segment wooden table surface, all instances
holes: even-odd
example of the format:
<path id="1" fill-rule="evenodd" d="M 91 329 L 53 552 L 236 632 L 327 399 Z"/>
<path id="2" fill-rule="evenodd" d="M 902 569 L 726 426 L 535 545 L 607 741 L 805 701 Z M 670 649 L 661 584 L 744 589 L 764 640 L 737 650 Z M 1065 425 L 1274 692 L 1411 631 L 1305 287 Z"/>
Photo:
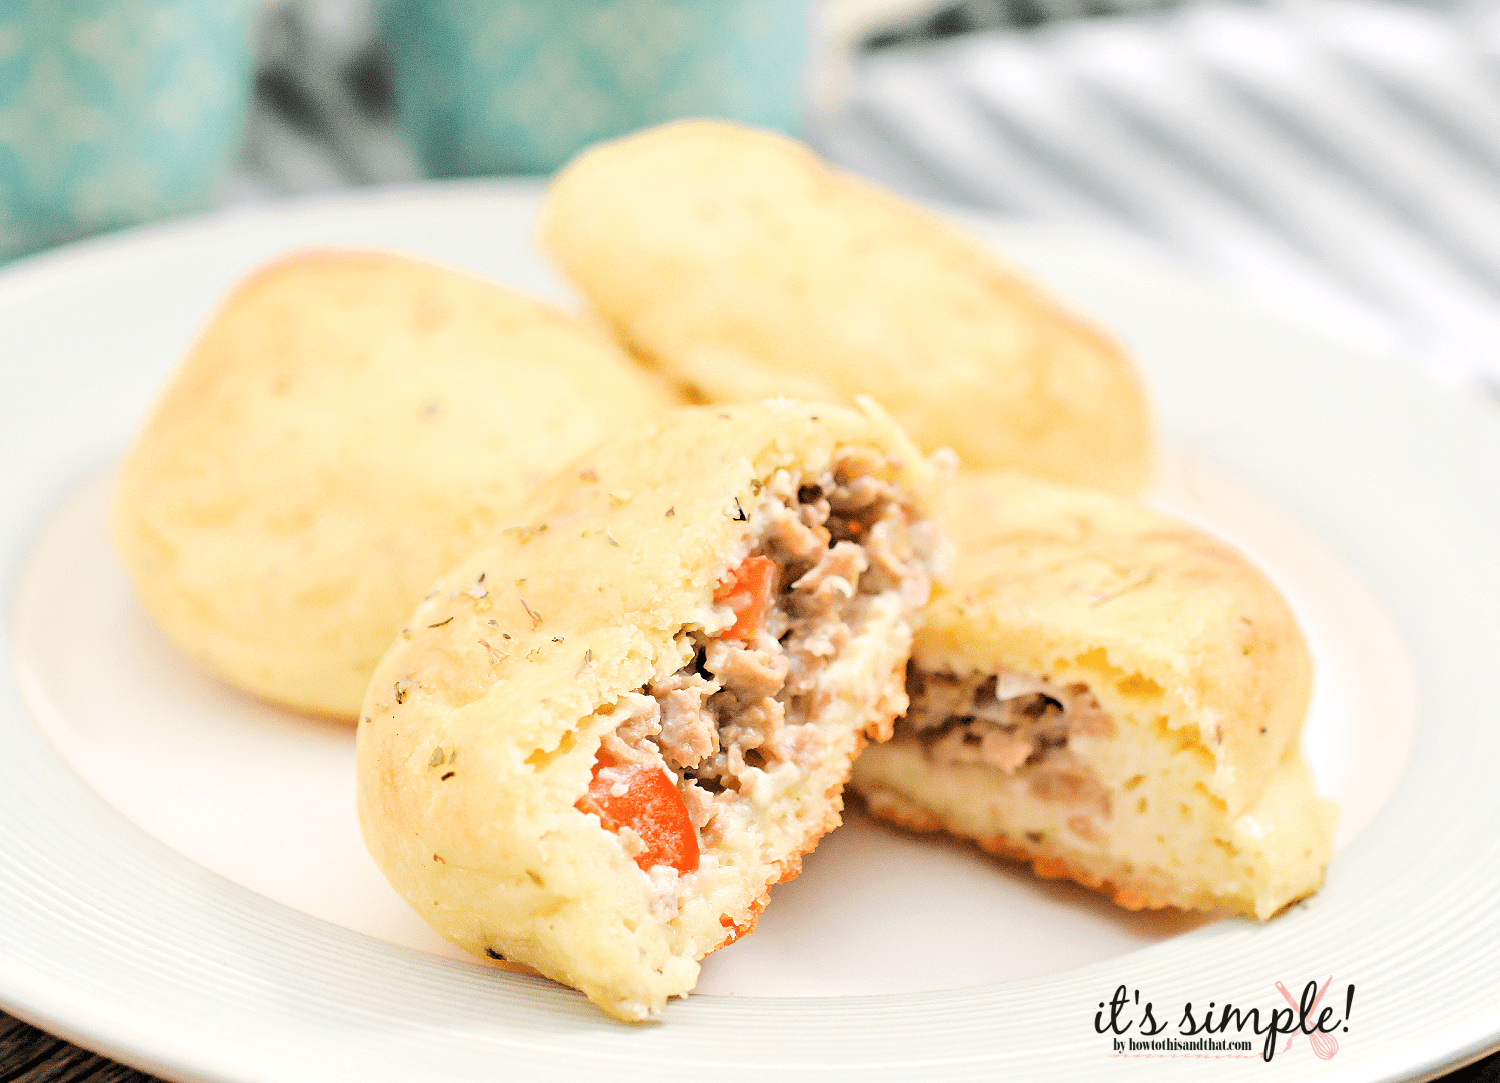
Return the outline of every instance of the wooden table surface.
<path id="1" fill-rule="evenodd" d="M 68 1043 L 0 1012 L 0 1083 L 162 1083 L 158 1078 L 129 1068 Z M 1444 1083 L 1500 1083 L 1500 1052 L 1444 1077 Z"/>
<path id="2" fill-rule="evenodd" d="M 133 1083 L 158 1083 L 155 1077 L 144 1074 L 87 1051 L 30 1026 L 0 1011 L 0 1083 Z"/>

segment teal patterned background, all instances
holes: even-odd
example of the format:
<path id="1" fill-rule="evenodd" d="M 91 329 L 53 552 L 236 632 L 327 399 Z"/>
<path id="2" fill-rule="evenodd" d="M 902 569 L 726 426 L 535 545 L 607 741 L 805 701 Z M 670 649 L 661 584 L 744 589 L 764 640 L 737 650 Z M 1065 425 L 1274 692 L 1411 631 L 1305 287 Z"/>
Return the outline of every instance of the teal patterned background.
<path id="1" fill-rule="evenodd" d="M 236 155 L 249 104 L 252 77 L 250 43 L 254 4 L 245 0 L 0 0 L 0 259 L 72 237 L 195 209 L 210 203 L 227 168 Z"/>
<path id="2" fill-rule="evenodd" d="M 796 131 L 802 114 L 801 78 L 810 32 L 807 0 L 384 0 L 381 30 L 394 65 L 398 115 L 429 175 L 536 173 L 553 170 L 586 144 L 677 117 L 711 115 L 786 131 Z"/>

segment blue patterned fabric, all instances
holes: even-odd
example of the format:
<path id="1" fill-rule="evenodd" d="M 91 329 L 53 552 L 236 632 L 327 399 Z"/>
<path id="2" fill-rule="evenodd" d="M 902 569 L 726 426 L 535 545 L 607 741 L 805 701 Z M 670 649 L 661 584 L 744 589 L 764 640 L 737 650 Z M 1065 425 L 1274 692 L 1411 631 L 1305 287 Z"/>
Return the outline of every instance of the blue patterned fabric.
<path id="1" fill-rule="evenodd" d="M 800 80 L 809 42 L 807 0 L 387 0 L 382 9 L 382 35 L 394 64 L 398 115 L 429 175 L 547 172 L 589 143 L 677 117 L 708 114 L 786 131 L 796 130 L 801 112 Z"/>
<path id="2" fill-rule="evenodd" d="M 87 233 L 144 221 L 209 205 L 237 152 L 251 91 L 250 26 L 254 5 L 243 0 L 7 0 L 0 4 L 0 258 Z"/>

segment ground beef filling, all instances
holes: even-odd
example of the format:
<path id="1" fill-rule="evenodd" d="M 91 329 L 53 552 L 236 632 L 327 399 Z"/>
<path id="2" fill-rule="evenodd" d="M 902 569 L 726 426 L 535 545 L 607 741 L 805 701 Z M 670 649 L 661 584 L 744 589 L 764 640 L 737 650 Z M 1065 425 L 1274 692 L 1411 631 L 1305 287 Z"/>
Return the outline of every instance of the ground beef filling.
<path id="1" fill-rule="evenodd" d="M 1003 671 L 999 674 L 962 676 L 925 670 L 912 661 L 907 670 L 908 713 L 897 722 L 896 737 L 919 741 L 928 759 L 936 765 L 980 764 L 1026 778 L 1031 792 L 1040 800 L 1076 806 L 1079 812 L 1068 823 L 1074 831 L 1088 838 L 1093 832 L 1093 821 L 1110 816 L 1109 798 L 1101 783 L 1068 745 L 1077 736 L 1108 738 L 1115 734 L 1113 722 L 1084 684 L 1057 685 L 1047 680 Z"/>
<path id="2" fill-rule="evenodd" d="M 769 600 L 752 627 L 736 626 L 714 637 L 691 631 L 694 654 L 691 664 L 625 698 L 623 722 L 604 740 L 599 756 L 600 772 L 659 764 L 676 778 L 691 820 L 704 844 L 713 846 L 720 834 L 715 821 L 723 807 L 752 785 L 756 773 L 790 762 L 808 771 L 822 760 L 834 735 L 820 727 L 819 675 L 849 644 L 876 598 L 895 592 L 910 617 L 925 604 L 930 586 L 926 569 L 934 543 L 930 528 L 901 489 L 873 472 L 885 463 L 879 452 L 861 449 L 846 453 L 823 476 L 805 479 L 782 469 L 764 487 L 765 497 L 750 518 L 749 557 L 771 561 Z"/>

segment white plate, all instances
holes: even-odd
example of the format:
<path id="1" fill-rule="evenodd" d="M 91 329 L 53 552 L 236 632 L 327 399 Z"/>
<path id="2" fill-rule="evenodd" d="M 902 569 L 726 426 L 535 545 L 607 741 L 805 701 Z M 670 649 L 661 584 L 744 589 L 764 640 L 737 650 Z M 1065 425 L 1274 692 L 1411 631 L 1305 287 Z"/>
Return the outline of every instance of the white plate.
<path id="1" fill-rule="evenodd" d="M 1321 676 L 1307 744 L 1321 783 L 1345 805 L 1340 853 L 1319 896 L 1269 925 L 1126 916 L 1068 887 L 1044 886 L 961 847 L 930 845 L 857 820 L 823 844 L 800 881 L 779 891 L 757 935 L 706 961 L 704 991 L 670 1007 L 661 1025 L 615 1025 L 569 990 L 458 960 L 398 903 L 360 850 L 353 825 L 347 732 L 295 721 L 230 693 L 180 663 L 137 610 L 105 546 L 101 527 L 108 468 L 215 300 L 244 272 L 271 255 L 304 243 L 364 243 L 425 253 L 561 299 L 568 295 L 530 247 L 534 188 L 468 183 L 242 212 L 109 240 L 28 262 L 0 276 L 0 352 L 10 414 L 0 436 L 0 553 L 10 615 L 0 647 L 15 662 L 0 685 L 0 1005 L 47 1028 L 173 1079 L 653 1078 L 683 1067 L 735 1079 L 794 1069 L 822 1078 L 1062 1078 L 1093 1071 L 1142 1080 L 1202 1075 L 1197 1057 L 1119 1057 L 1095 1027 L 1096 1006 L 1123 983 L 1175 1020 L 1185 1001 L 1278 1008 L 1276 986 L 1335 977 L 1328 1003 L 1343 1016 L 1347 984 L 1358 988 L 1336 1059 L 1321 1061 L 1301 1038 L 1273 1061 L 1217 1059 L 1212 1074 L 1403 1078 L 1456 1062 L 1500 1041 L 1492 975 L 1500 972 L 1499 718 L 1484 683 L 1500 664 L 1500 421 L 1492 410 L 1428 386 L 1401 366 L 1351 354 L 1130 253 L 1037 227 L 986 227 L 1015 256 L 1118 332 L 1138 352 L 1175 453 L 1159 500 L 1227 535 L 1271 569 L 1308 627 Z M 1415 679 L 1421 728 L 1403 776 Z"/>

